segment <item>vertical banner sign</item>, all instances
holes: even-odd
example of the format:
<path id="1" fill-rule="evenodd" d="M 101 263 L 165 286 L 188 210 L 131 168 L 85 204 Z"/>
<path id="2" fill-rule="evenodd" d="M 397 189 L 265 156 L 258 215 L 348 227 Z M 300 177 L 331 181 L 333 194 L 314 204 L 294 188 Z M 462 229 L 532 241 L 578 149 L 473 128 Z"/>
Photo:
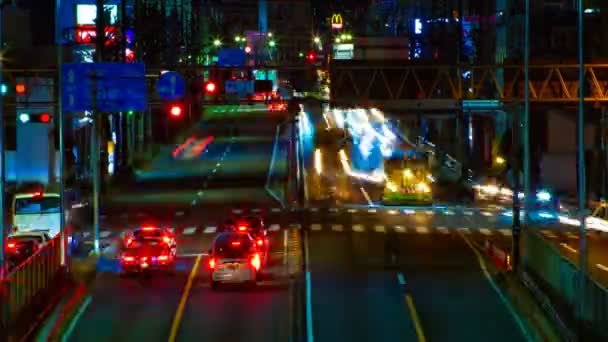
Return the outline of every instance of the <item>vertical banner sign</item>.
<path id="1" fill-rule="evenodd" d="M 343 28 L 343 19 L 341 15 L 342 14 L 333 14 L 331 18 L 331 25 L 332 29 L 334 29 L 339 30 Z"/>

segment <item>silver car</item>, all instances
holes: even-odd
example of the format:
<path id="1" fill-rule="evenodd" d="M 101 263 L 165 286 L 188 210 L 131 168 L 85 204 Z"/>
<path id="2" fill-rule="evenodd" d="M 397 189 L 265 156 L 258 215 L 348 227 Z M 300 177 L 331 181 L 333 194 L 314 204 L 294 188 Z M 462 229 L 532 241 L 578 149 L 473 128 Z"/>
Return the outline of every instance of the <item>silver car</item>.
<path id="1" fill-rule="evenodd" d="M 211 285 L 212 289 L 216 289 L 220 283 L 239 283 L 255 285 L 262 263 L 261 255 L 257 248 L 255 241 L 251 235 L 247 233 L 237 232 L 225 232 L 217 235 L 213 242 L 213 246 L 209 253 L 209 263 L 211 278 Z"/>

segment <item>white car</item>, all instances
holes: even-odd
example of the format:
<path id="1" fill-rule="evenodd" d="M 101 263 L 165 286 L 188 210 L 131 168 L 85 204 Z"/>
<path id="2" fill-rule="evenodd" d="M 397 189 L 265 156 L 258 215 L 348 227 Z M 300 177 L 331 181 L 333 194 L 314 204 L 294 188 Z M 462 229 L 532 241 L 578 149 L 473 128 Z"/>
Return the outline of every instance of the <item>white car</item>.
<path id="1" fill-rule="evenodd" d="M 256 246 L 255 240 L 249 234 L 234 232 L 225 232 L 217 235 L 213 242 L 212 248 L 209 252 L 209 263 L 211 279 L 211 286 L 215 291 L 220 283 L 240 283 L 254 285 L 256 284 L 258 274 L 262 265 L 261 255 Z"/>

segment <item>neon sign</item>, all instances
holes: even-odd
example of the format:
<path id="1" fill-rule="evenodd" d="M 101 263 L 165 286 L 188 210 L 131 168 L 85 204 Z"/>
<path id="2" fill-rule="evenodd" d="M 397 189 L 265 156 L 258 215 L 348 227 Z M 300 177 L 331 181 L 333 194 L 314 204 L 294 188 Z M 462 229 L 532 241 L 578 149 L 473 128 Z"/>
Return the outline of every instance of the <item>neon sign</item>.
<path id="1" fill-rule="evenodd" d="M 83 44 L 91 44 L 95 43 L 96 33 L 96 27 L 93 25 L 82 25 L 75 28 L 75 42 Z M 106 39 L 105 44 L 110 45 L 116 42 L 119 35 L 118 30 L 116 26 L 106 26 L 104 30 Z"/>
<path id="2" fill-rule="evenodd" d="M 336 29 L 338 30 L 343 28 L 343 19 L 341 15 L 339 14 L 333 14 L 331 18 L 331 25 L 332 29 Z"/>

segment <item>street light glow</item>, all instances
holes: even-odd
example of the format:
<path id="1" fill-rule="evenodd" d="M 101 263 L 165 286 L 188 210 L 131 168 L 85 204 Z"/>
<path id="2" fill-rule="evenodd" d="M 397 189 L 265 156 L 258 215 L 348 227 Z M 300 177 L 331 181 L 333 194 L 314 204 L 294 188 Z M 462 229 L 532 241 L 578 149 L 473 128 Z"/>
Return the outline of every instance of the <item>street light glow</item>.
<path id="1" fill-rule="evenodd" d="M 314 37 L 313 41 L 314 41 L 315 44 L 319 44 L 320 42 L 320 38 L 318 37 Z"/>
<path id="2" fill-rule="evenodd" d="M 341 39 L 339 37 L 335 39 L 336 43 L 341 43 Z"/>
<path id="3" fill-rule="evenodd" d="M 213 41 L 213 45 L 217 47 L 221 45 L 221 41 L 218 39 L 216 39 Z"/>
<path id="4" fill-rule="evenodd" d="M 272 41 L 269 41 L 269 46 L 271 47 L 275 47 L 276 43 L 274 40 L 270 40 Z"/>
<path id="5" fill-rule="evenodd" d="M 235 38 L 235 42 L 240 42 L 241 41 L 241 37 L 240 36 L 236 36 Z"/>
<path id="6" fill-rule="evenodd" d="M 273 36 L 272 32 L 268 32 L 267 35 L 268 37 L 272 38 Z"/>

